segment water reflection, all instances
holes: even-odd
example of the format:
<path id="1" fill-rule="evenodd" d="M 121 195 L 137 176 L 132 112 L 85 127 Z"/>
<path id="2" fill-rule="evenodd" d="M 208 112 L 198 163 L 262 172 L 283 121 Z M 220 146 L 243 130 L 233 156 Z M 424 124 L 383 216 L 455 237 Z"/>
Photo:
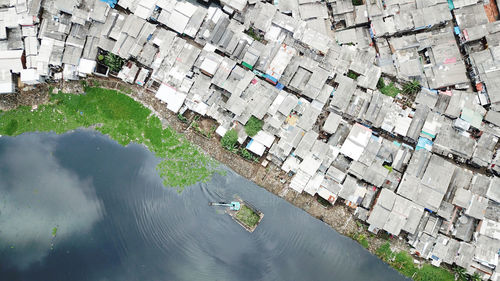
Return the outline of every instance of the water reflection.
<path id="1" fill-rule="evenodd" d="M 8 261 L 4 261 L 23 269 L 47 256 L 51 250 L 53 242 L 52 230 L 56 227 L 57 241 L 86 234 L 102 216 L 100 204 L 96 197 L 90 179 L 81 179 L 73 172 L 61 166 L 53 155 L 55 148 L 54 138 L 46 135 L 26 135 L 5 147 L 0 148 L 0 212 L 0 249 L 10 255 Z"/>
<path id="2" fill-rule="evenodd" d="M 156 158 L 139 145 L 131 145 L 125 148 L 97 133 L 86 131 L 78 131 L 60 136 L 41 134 L 24 135 L 14 138 L 0 138 L 0 195 L 2 207 L 0 217 L 0 275 L 10 281 L 19 280 L 324 280 L 404 280 L 400 275 L 351 240 L 340 235 L 306 213 L 228 170 L 227 176 L 217 176 L 210 182 L 186 188 L 181 195 L 176 190 L 163 187 L 160 179 L 155 172 Z M 254 233 L 248 233 L 220 210 L 207 205 L 211 201 L 229 200 L 237 194 L 266 213 L 264 219 Z M 59 227 L 54 249 L 50 251 L 51 229 L 57 223 Z M 33 240 L 40 249 L 28 246 Z M 7 262 L 16 266 L 3 266 Z"/>

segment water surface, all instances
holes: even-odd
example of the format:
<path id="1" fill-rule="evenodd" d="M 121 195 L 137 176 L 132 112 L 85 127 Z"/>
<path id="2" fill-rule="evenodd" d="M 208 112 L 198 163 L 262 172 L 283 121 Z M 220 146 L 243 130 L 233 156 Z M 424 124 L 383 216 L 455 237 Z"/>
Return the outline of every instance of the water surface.
<path id="1" fill-rule="evenodd" d="M 101 134 L 86 129 L 61 135 L 36 133 L 0 138 L 0 280 L 259 280 L 405 280 L 402 276 L 353 241 L 340 235 L 328 226 L 285 201 L 229 170 L 225 176 L 216 175 L 211 182 L 188 187 L 180 194 L 174 189 L 164 187 L 155 170 L 158 160 L 142 146 L 134 145 L 123 147 Z M 231 200 L 237 194 L 264 212 L 265 217 L 254 233 L 247 232 L 220 209 L 207 206 L 209 201 Z M 52 237 L 52 229 L 57 227 L 57 237 Z"/>

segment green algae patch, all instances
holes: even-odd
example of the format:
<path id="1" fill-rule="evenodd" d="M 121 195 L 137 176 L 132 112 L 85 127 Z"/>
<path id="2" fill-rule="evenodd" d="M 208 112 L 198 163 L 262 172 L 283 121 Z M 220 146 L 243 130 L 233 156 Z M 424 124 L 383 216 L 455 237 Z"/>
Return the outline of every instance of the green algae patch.
<path id="1" fill-rule="evenodd" d="M 52 235 L 54 238 L 57 234 L 57 232 L 58 228 L 56 227 L 55 226 L 52 230 Z"/>
<path id="2" fill-rule="evenodd" d="M 15 136 L 27 132 L 54 132 L 59 134 L 82 127 L 87 128 L 93 126 L 102 133 L 108 135 L 120 144 L 125 146 L 132 142 L 146 145 L 150 151 L 154 152 L 162 160 L 157 167 L 158 172 L 162 179 L 165 186 L 177 187 L 180 192 L 186 186 L 202 181 L 208 181 L 214 172 L 218 172 L 216 161 L 203 153 L 171 128 L 163 128 L 160 119 L 152 114 L 150 110 L 126 95 L 114 90 L 92 87 L 94 88 L 86 88 L 86 93 L 82 95 L 60 93 L 51 95 L 50 102 L 33 111 L 30 107 L 23 106 L 16 109 L 0 113 L 0 135 Z"/>
<path id="3" fill-rule="evenodd" d="M 251 228 L 252 228 L 257 225 L 260 219 L 260 216 L 251 209 L 245 205 L 242 205 L 241 209 L 237 212 L 236 217 L 239 220 Z"/>

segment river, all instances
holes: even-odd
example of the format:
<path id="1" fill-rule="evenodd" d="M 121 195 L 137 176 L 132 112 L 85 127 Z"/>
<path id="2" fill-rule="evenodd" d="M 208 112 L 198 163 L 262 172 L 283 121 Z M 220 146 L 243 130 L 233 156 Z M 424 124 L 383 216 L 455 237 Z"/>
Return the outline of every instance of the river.
<path id="1" fill-rule="evenodd" d="M 325 224 L 285 201 L 229 170 L 226 175 L 215 175 L 212 181 L 188 187 L 181 193 L 172 188 L 164 187 L 154 168 L 159 160 L 143 146 L 132 144 L 124 148 L 109 138 L 91 130 L 79 130 L 61 135 L 42 133 L 25 134 L 15 137 L 0 137 L 0 280 L 75 280 L 325 280 L 407 280 L 351 239 L 342 236 Z M 208 202 L 230 200 L 236 195 L 251 203 L 266 215 L 254 233 L 247 232 L 219 208 L 208 206 Z"/>

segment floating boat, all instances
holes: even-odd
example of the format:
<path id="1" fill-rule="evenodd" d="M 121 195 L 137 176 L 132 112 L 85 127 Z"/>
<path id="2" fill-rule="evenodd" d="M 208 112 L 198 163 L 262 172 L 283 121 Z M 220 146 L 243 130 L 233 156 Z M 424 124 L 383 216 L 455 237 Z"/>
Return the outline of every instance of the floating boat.
<path id="1" fill-rule="evenodd" d="M 230 203 L 220 202 L 213 202 L 209 203 L 209 206 L 222 206 L 227 207 L 231 210 L 236 211 L 240 210 L 241 204 L 240 206 L 240 202 L 236 201 L 234 201 Z"/>
<path id="2" fill-rule="evenodd" d="M 234 220 L 249 232 L 253 232 L 264 217 L 264 214 L 258 210 L 253 206 L 247 202 L 244 201 L 239 198 L 236 200 L 229 203 L 223 202 L 215 202 L 209 203 L 209 206 L 219 206 L 226 207 L 226 213 L 230 215 Z"/>

